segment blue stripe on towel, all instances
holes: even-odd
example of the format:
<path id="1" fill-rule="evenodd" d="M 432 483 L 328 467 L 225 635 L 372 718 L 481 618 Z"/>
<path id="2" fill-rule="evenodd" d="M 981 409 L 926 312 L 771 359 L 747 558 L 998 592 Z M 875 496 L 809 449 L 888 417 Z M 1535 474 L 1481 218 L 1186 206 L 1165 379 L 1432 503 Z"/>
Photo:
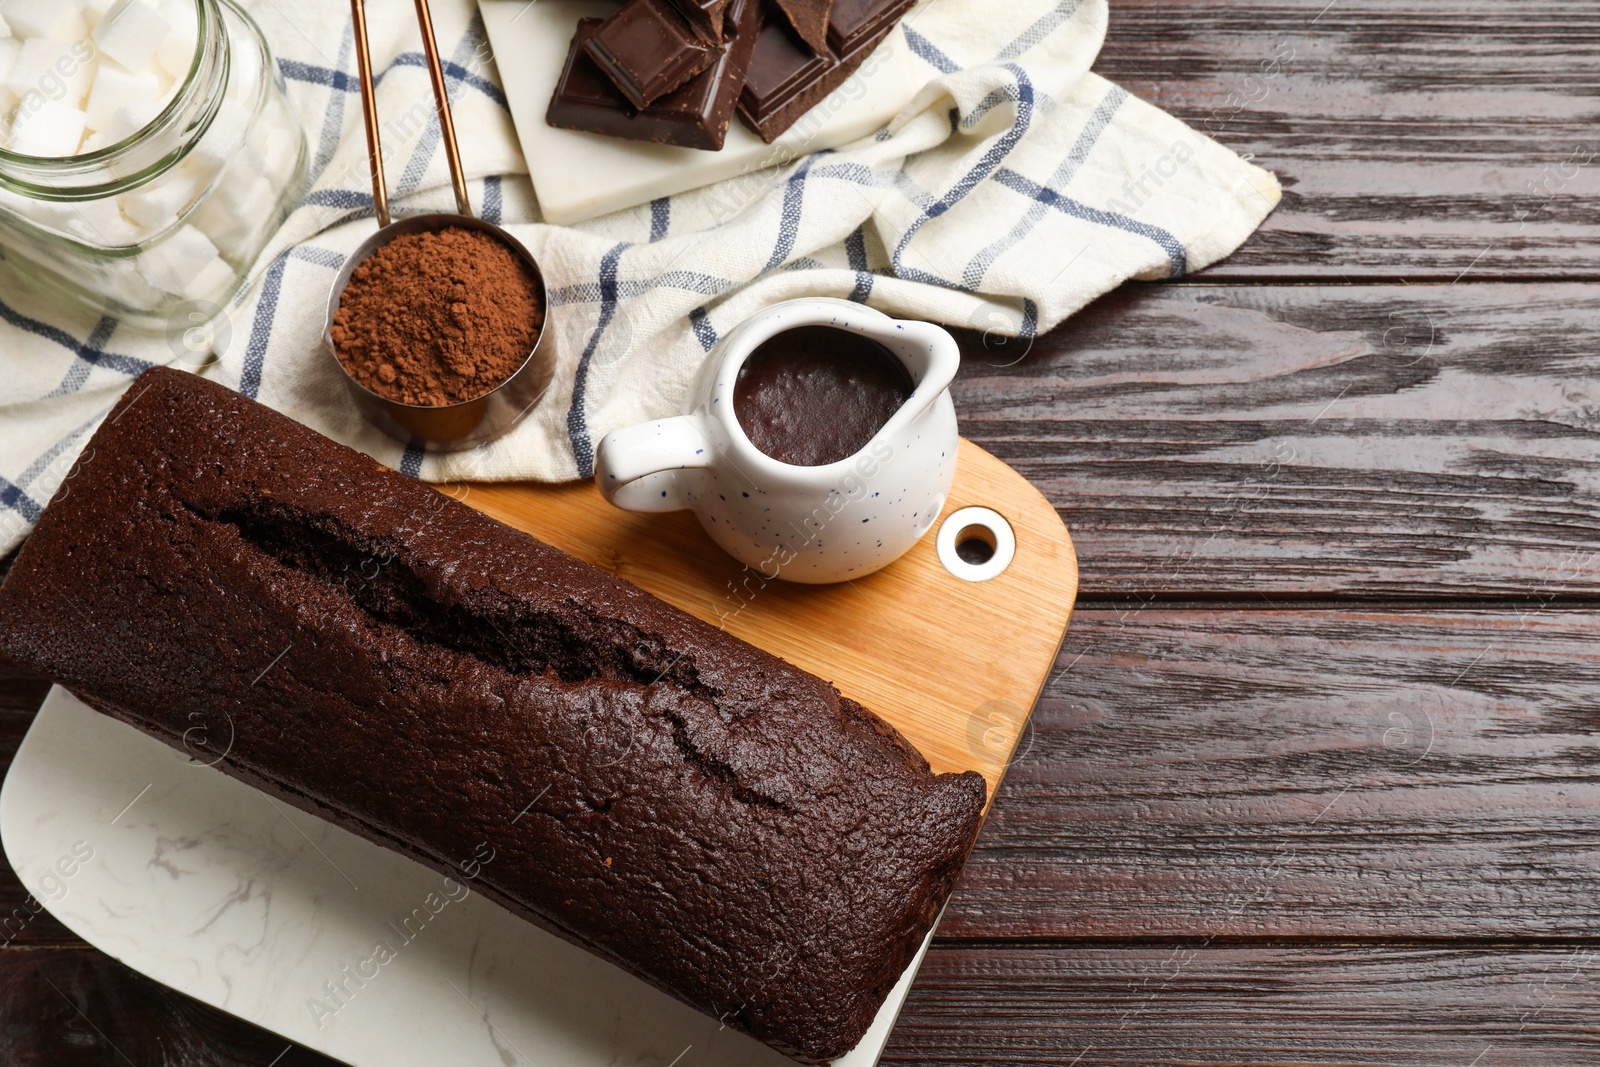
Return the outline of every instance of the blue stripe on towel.
<path id="1" fill-rule="evenodd" d="M 75 359 L 57 387 L 40 399 L 48 399 L 77 392 L 86 383 L 91 371 L 105 361 L 104 348 L 120 323 L 112 317 L 102 317 L 86 342 L 75 351 Z M 114 357 L 119 360 L 130 357 Z"/>
<path id="2" fill-rule="evenodd" d="M 1060 191 L 1068 186 L 1120 107 L 1128 98 L 1128 92 L 1113 85 L 1098 106 L 1066 157 L 1048 182 L 1046 187 Z M 1035 199 L 1022 217 L 1007 233 L 984 248 L 970 261 L 963 273 L 963 284 L 974 292 L 980 287 L 989 269 L 999 257 L 1023 239 L 1047 213 L 1047 206 Z"/>
<path id="3" fill-rule="evenodd" d="M 620 256 L 630 246 L 625 242 L 613 246 L 603 257 L 600 264 L 600 304 L 598 321 L 581 356 L 576 370 L 571 402 L 567 417 L 568 435 L 580 476 L 586 478 L 593 475 L 593 445 L 586 419 L 586 377 L 591 360 L 602 336 L 614 315 L 617 304 L 617 273 Z"/>
<path id="4" fill-rule="evenodd" d="M 666 237 L 670 228 L 671 214 L 671 198 L 664 196 L 650 202 L 650 231 L 649 240 L 652 244 Z"/>
<path id="5" fill-rule="evenodd" d="M 402 455 L 398 468 L 401 473 L 413 478 L 419 478 L 422 461 L 425 455 L 425 449 L 419 444 L 413 442 L 407 444 Z"/>
<path id="6" fill-rule="evenodd" d="M 277 303 L 281 293 L 283 276 L 290 256 L 286 251 L 275 259 L 264 275 L 261 292 L 247 345 L 240 383 L 240 392 L 253 399 L 257 399 L 260 389 L 267 347 L 275 318 Z"/>
<path id="7" fill-rule="evenodd" d="M 777 239 L 763 273 L 773 270 L 784 262 L 793 250 L 803 212 L 805 184 L 808 174 L 817 161 L 825 156 L 827 152 L 819 152 L 806 158 L 787 179 L 786 183 Z"/>
<path id="8" fill-rule="evenodd" d="M 293 60 L 279 59 L 280 70 L 287 79 L 328 87 L 343 92 L 360 93 L 359 81 L 354 75 L 327 67 Z M 441 67 L 447 79 L 469 86 L 509 111 L 508 101 L 501 89 L 492 82 L 468 69 L 459 62 L 441 58 Z M 423 52 L 405 52 L 395 58 L 390 67 L 413 67 L 426 68 L 426 58 Z M 375 73 L 374 85 L 381 83 L 385 71 Z"/>
<path id="9" fill-rule="evenodd" d="M 308 193 L 302 203 L 306 205 L 332 207 L 352 212 L 371 212 L 373 208 L 373 199 L 371 193 L 344 189 L 324 189 Z"/>
<path id="10" fill-rule="evenodd" d="M 18 487 L 24 489 L 31 488 L 32 483 L 69 448 L 81 438 L 97 427 L 100 421 L 111 410 L 109 405 L 90 419 L 65 435 L 43 454 L 36 458 L 15 482 Z"/>
<path id="11" fill-rule="evenodd" d="M 850 268 L 856 272 L 855 286 L 847 299 L 864 304 L 870 296 L 874 281 L 874 276 L 870 271 L 863 225 L 855 229 L 845 240 L 845 249 Z"/>
<path id="12" fill-rule="evenodd" d="M 484 189 L 483 200 L 479 214 L 484 220 L 498 225 L 502 222 L 503 202 L 502 176 L 492 175 L 484 178 Z"/>
<path id="13" fill-rule="evenodd" d="M 426 176 L 427 169 L 442 142 L 442 131 L 437 111 L 430 92 L 427 120 L 419 134 L 412 152 L 393 191 L 395 198 L 403 197 L 420 188 Z M 462 60 L 477 54 L 485 38 L 485 32 L 480 18 L 475 14 L 468 28 L 457 43 L 450 59 L 442 61 L 441 66 L 445 72 L 447 99 L 454 105 L 460 94 L 460 88 L 468 72 L 460 64 Z"/>
<path id="14" fill-rule="evenodd" d="M 492 82 L 473 72 L 459 62 L 441 58 L 441 66 L 446 78 L 473 88 L 509 112 L 509 103 L 502 90 Z M 408 52 L 396 57 L 393 66 L 405 66 L 426 67 L 426 58 L 422 52 Z M 481 22 L 474 16 L 474 25 L 478 39 L 482 38 Z"/>
<path id="15" fill-rule="evenodd" d="M 709 351 L 718 342 L 718 334 L 710 320 L 706 310 L 704 306 L 693 309 L 689 314 L 688 318 L 697 339 L 704 350 Z"/>
<path id="16" fill-rule="evenodd" d="M 346 260 L 342 254 L 308 244 L 289 249 L 274 260 L 264 275 L 261 292 L 247 345 L 241 376 L 239 391 L 252 399 L 258 398 L 264 371 L 264 365 L 282 289 L 282 281 L 290 259 L 311 263 L 336 272 Z"/>
<path id="17" fill-rule="evenodd" d="M 0 476 L 0 506 L 17 512 L 30 524 L 37 522 L 43 508 L 20 488 L 4 478 Z"/>
<path id="18" fill-rule="evenodd" d="M 354 76 L 340 70 L 289 59 L 279 58 L 278 62 L 281 73 L 288 79 L 331 88 L 344 92 L 359 92 L 359 84 Z"/>
<path id="19" fill-rule="evenodd" d="M 1081 5 L 1081 0 L 1063 0 L 1057 7 L 1034 23 L 996 55 L 992 62 L 1003 63 L 1012 61 L 1038 45 L 1063 24 L 1074 16 Z"/>
<path id="20" fill-rule="evenodd" d="M 960 284 L 906 265 L 902 258 L 907 248 L 925 223 L 943 214 L 958 203 L 986 178 L 996 171 L 1028 130 L 1033 116 L 1033 84 L 1023 69 L 1013 65 L 1006 68 L 1016 78 L 1013 91 L 1017 107 L 1017 116 L 1012 126 L 991 145 L 977 164 L 957 181 L 945 195 L 924 209 L 923 215 L 910 225 L 900 239 L 891 257 L 891 268 L 897 276 L 908 280 L 960 289 Z"/>
<path id="21" fill-rule="evenodd" d="M 1186 252 L 1184 246 L 1169 230 L 1117 213 L 1094 208 L 1038 184 L 1007 168 L 1003 168 L 995 173 L 995 180 L 1004 186 L 1073 217 L 1115 228 L 1144 237 L 1158 244 L 1167 255 L 1170 263 L 1170 276 L 1177 277 L 1186 273 Z"/>
<path id="22" fill-rule="evenodd" d="M 930 41 L 907 24 L 902 23 L 902 29 L 908 45 L 914 54 L 944 74 L 955 73 L 960 69 L 958 65 L 941 51 Z"/>
<path id="23" fill-rule="evenodd" d="M 93 338 L 81 343 L 64 331 L 23 314 L 0 301 L 0 319 L 14 327 L 64 347 L 79 358 L 97 366 L 135 377 L 155 364 L 134 357 L 104 351 L 94 343 Z"/>

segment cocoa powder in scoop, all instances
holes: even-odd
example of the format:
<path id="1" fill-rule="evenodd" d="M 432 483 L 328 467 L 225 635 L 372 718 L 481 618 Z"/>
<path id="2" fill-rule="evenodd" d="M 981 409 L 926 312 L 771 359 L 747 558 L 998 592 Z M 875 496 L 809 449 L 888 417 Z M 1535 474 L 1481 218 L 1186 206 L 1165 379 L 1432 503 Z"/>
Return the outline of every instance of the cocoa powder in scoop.
<path id="1" fill-rule="evenodd" d="M 441 406 L 475 399 L 503 383 L 524 362 L 540 332 L 544 317 L 536 277 L 522 258 L 488 233 L 466 228 L 448 228 L 440 231 L 402 235 L 383 245 L 356 268 L 342 294 L 331 330 L 335 353 L 348 372 L 365 388 L 383 397 L 410 405 Z"/>

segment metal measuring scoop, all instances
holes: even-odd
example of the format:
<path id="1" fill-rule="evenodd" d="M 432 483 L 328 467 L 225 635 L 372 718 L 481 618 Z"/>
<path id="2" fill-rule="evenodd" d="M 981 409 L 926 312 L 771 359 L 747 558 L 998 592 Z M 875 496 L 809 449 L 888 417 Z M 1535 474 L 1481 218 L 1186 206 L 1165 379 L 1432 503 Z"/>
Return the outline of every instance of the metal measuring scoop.
<path id="1" fill-rule="evenodd" d="M 379 229 L 352 253 L 334 281 L 327 308 L 324 341 L 338 364 L 358 409 L 373 423 L 395 438 L 432 445 L 437 451 L 454 451 L 472 447 L 504 434 L 521 421 L 547 389 L 555 368 L 546 286 L 538 264 L 524 246 L 504 230 L 473 215 L 454 130 L 450 107 L 427 0 L 414 0 L 458 213 L 431 213 L 393 220 L 388 203 L 363 0 L 351 0 L 357 61 L 375 211 Z M 376 250 L 399 236 L 453 228 L 478 230 L 492 236 L 526 263 L 535 279 L 544 322 L 525 361 L 501 384 L 479 397 L 453 404 L 432 406 L 404 404 L 370 391 L 354 378 L 337 357 L 331 331 L 344 289 L 355 269 Z"/>

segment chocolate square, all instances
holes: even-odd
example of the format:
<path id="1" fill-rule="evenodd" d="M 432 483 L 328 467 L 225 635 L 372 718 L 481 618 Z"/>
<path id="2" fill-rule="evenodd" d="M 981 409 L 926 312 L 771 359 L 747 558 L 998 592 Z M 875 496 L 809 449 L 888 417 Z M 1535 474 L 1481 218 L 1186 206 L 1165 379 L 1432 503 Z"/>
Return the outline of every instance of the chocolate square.
<path id="1" fill-rule="evenodd" d="M 914 6 L 914 0 L 834 0 L 828 20 L 827 46 L 835 55 L 843 56 L 853 53 L 865 42 L 880 38 Z"/>
<path id="2" fill-rule="evenodd" d="M 834 0 L 829 17 L 828 48 L 819 52 L 807 46 L 783 18 L 768 16 L 762 26 L 738 107 L 742 120 L 770 144 L 855 72 L 916 0 Z"/>
<path id="3" fill-rule="evenodd" d="M 589 57 L 600 67 L 636 108 L 643 108 L 707 68 L 717 58 L 717 50 L 705 42 L 667 0 L 632 0 L 604 21 L 584 44 Z"/>
<path id="4" fill-rule="evenodd" d="M 590 57 L 585 47 L 604 20 L 580 19 L 560 80 L 545 117 L 551 126 L 650 142 L 717 151 L 722 147 L 756 42 L 760 13 L 759 0 L 731 0 L 726 40 L 711 66 L 644 108 L 636 108 Z"/>
<path id="5" fill-rule="evenodd" d="M 837 64 L 829 52 L 815 53 L 802 42 L 783 18 L 768 13 L 761 25 L 740 103 L 740 112 L 748 118 L 763 116 L 773 106 L 787 101 L 807 86 L 813 84 Z"/>

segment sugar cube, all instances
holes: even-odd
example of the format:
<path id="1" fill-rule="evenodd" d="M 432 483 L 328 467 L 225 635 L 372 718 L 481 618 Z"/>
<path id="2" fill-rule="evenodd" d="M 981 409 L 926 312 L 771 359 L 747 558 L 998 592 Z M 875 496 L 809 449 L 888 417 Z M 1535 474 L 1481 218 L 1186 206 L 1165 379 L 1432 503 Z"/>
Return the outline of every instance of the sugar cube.
<path id="1" fill-rule="evenodd" d="M 148 72 L 132 73 L 113 61 L 99 63 L 87 100 L 86 111 L 90 128 L 97 131 L 105 131 L 118 108 L 131 101 L 140 100 L 158 101 L 161 95 L 156 77 Z"/>
<path id="2" fill-rule="evenodd" d="M 82 103 L 94 78 L 97 65 L 92 45 L 86 41 L 69 42 L 40 38 L 28 38 L 21 41 L 17 55 L 6 79 L 6 85 L 21 97 L 33 91 L 44 97 L 76 107 Z"/>
<path id="3" fill-rule="evenodd" d="M 217 248 L 205 235 L 193 226 L 185 224 L 165 239 L 147 248 L 139 257 L 140 270 L 145 278 L 158 287 L 170 293 L 181 294 L 218 256 Z"/>
<path id="4" fill-rule="evenodd" d="M 163 72 L 175 79 L 185 78 L 193 64 L 198 42 L 198 31 L 194 6 L 191 0 L 180 0 L 163 8 L 163 14 L 172 27 L 157 49 L 156 60 Z"/>
<path id="5" fill-rule="evenodd" d="M 86 24 L 91 31 L 99 24 L 114 0 L 80 0 L 80 5 L 82 12 L 82 16 Z"/>
<path id="6" fill-rule="evenodd" d="M 62 157 L 76 154 L 86 128 L 86 113 L 67 104 L 30 92 L 25 94 L 19 106 L 10 131 L 9 149 L 20 154 L 48 157 Z"/>
<path id="7" fill-rule="evenodd" d="M 225 97 L 220 105 L 209 128 L 191 150 L 189 157 L 197 167 L 203 168 L 213 175 L 222 171 L 238 156 L 240 147 L 254 119 L 253 110 Z"/>
<path id="8" fill-rule="evenodd" d="M 158 98 L 143 97 L 128 100 L 116 109 L 110 118 L 97 132 L 104 133 L 110 143 L 115 144 L 133 135 L 150 123 L 160 112 L 161 104 Z"/>
<path id="9" fill-rule="evenodd" d="M 66 229 L 73 235 L 90 244 L 102 247 L 124 247 L 135 242 L 134 227 L 124 218 L 113 201 L 106 199 L 76 202 L 69 205 L 72 210 L 66 221 Z"/>
<path id="10" fill-rule="evenodd" d="M 172 170 L 142 187 L 121 197 L 122 212 L 130 219 L 149 230 L 156 231 L 166 228 L 177 222 L 182 211 L 191 204 L 200 190 L 200 183 L 190 175 Z"/>
<path id="11" fill-rule="evenodd" d="M 232 49 L 230 55 L 233 71 L 238 72 L 238 81 L 229 87 L 233 91 L 230 95 L 247 101 L 254 96 L 254 88 L 262 78 L 263 57 L 259 47 L 253 42 L 244 42 Z"/>
<path id="12" fill-rule="evenodd" d="M 202 229 L 224 253 L 240 260 L 250 251 L 249 246 L 266 221 L 261 217 L 253 217 L 240 213 L 235 199 L 213 194 L 197 209 L 193 217 L 194 224 Z"/>
<path id="13" fill-rule="evenodd" d="M 104 279 L 102 291 L 110 298 L 136 309 L 146 309 L 154 307 L 161 302 L 161 293 L 141 276 L 125 259 L 116 264 L 119 269 L 108 272 Z"/>
<path id="14" fill-rule="evenodd" d="M 21 42 L 11 37 L 0 38 L 0 83 L 4 83 L 8 90 L 11 72 L 15 66 L 19 57 L 21 49 Z"/>
<path id="15" fill-rule="evenodd" d="M 0 189 L 0 204 L 42 229 L 65 232 L 66 223 L 71 214 L 71 205 L 64 202 L 42 200 L 23 196 L 5 189 Z"/>
<path id="16" fill-rule="evenodd" d="M 13 36 L 20 38 L 42 38 L 63 41 L 76 41 L 86 37 L 88 30 L 78 5 L 57 0 L 0 0 L 0 13 Z"/>
<path id="17" fill-rule="evenodd" d="M 108 10 L 93 31 L 93 39 L 101 52 L 131 70 L 143 70 L 152 66 L 156 52 L 172 27 L 158 11 L 144 0 L 118 0 Z"/>
<path id="18" fill-rule="evenodd" d="M 254 119 L 254 112 L 250 107 L 235 100 L 225 98 L 219 106 L 207 135 L 208 139 L 216 142 L 212 147 L 217 150 L 226 150 L 243 141 Z"/>
<path id="19" fill-rule="evenodd" d="M 190 300 L 206 300 L 220 302 L 227 298 L 238 281 L 238 272 L 221 258 L 214 258 L 205 265 L 182 290 L 181 295 Z"/>

